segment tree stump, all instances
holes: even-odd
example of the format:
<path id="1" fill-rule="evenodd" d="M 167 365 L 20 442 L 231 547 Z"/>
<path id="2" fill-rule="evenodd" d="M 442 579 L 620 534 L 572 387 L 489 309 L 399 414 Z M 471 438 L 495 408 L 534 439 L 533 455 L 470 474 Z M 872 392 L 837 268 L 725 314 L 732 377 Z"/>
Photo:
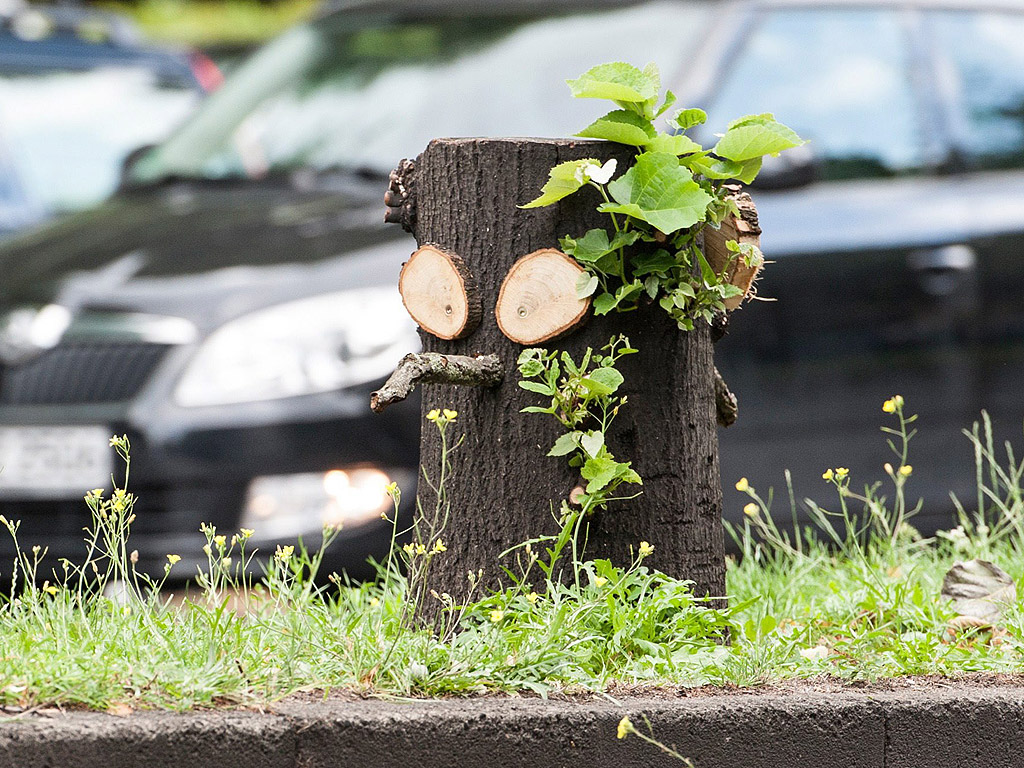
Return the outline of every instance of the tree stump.
<path id="1" fill-rule="evenodd" d="M 579 158 L 618 159 L 620 169 L 631 161 L 631 149 L 607 142 L 523 139 L 443 139 L 433 141 L 412 166 L 404 160 L 388 194 L 389 217 L 412 230 L 420 247 L 432 247 L 453 256 L 469 276 L 483 311 L 475 331 L 448 333 L 449 339 L 421 330 L 424 350 L 446 356 L 497 356 L 505 373 L 500 384 L 489 388 L 437 383 L 423 387 L 422 410 L 450 408 L 459 414 L 448 435 L 465 435 L 465 442 L 452 457 L 452 475 L 446 489 L 452 513 L 443 537 L 449 549 L 431 565 L 430 587 L 461 600 L 468 590 L 467 572 L 483 571 L 483 584 L 496 588 L 502 579 L 498 554 L 524 540 L 558 530 L 552 515 L 580 481 L 565 459 L 545 456 L 563 430 L 547 415 L 519 413 L 524 406 L 542 404 L 541 398 L 520 388 L 516 360 L 525 347 L 501 331 L 531 345 L 567 351 L 578 361 L 588 346 L 599 350 L 613 335 L 625 334 L 640 353 L 623 358 L 617 366 L 626 379 L 621 391 L 629 396 L 608 434 L 608 446 L 620 461 L 630 461 L 643 479 L 642 495 L 630 501 L 614 502 L 588 520 L 585 555 L 625 566 L 643 539 L 655 545 L 647 564 L 672 576 L 693 580 L 695 594 L 725 597 L 725 580 L 712 347 L 707 325 L 685 333 L 655 304 L 627 313 L 593 318 L 571 291 L 564 305 L 552 310 L 559 332 L 538 339 L 516 322 L 517 303 L 507 305 L 510 291 L 530 292 L 508 275 L 526 257 L 558 248 L 558 238 L 609 224 L 606 216 L 596 213 L 597 190 L 585 190 L 549 208 L 522 210 L 517 207 L 535 197 L 555 164 Z M 421 440 L 421 465 L 436 476 L 441 447 L 436 429 L 425 424 Z M 552 261 L 540 282 L 562 291 L 566 282 Z M 434 492 L 421 478 L 417 495 L 425 509 L 434 509 Z"/>

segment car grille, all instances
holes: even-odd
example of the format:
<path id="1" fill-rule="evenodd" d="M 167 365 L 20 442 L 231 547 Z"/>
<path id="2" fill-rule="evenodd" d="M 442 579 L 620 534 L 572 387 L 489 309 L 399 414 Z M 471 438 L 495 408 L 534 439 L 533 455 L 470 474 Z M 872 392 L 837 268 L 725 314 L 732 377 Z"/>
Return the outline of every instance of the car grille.
<path id="1" fill-rule="evenodd" d="M 171 347 L 164 344 L 136 342 L 90 342 L 59 345 L 24 363 L 3 368 L 0 378 L 0 405 L 42 405 L 115 402 L 129 399 L 139 391 Z"/>

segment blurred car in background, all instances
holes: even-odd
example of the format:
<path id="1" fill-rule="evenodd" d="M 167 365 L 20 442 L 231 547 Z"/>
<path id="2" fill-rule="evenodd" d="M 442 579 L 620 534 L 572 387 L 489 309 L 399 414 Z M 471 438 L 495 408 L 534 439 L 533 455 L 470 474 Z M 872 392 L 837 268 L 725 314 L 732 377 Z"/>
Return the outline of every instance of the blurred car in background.
<path id="1" fill-rule="evenodd" d="M 418 406 L 408 402 L 373 417 L 366 398 L 417 340 L 395 289 L 398 270 L 414 245 L 398 228 L 381 224 L 381 197 L 389 170 L 439 135 L 569 135 L 595 118 L 601 106 L 570 98 L 563 81 L 604 60 L 655 61 L 682 104 L 706 106 L 712 132 L 737 115 L 770 110 L 811 140 L 809 151 L 766 166 L 757 200 L 769 264 L 759 294 L 779 300 L 736 311 L 731 333 L 717 345 L 718 364 L 741 401 L 739 422 L 719 435 L 726 488 L 743 474 L 763 489 L 792 468 L 799 493 L 818 493 L 824 466 L 848 466 L 856 480 L 877 475 L 886 456 L 880 427 L 883 399 L 900 392 L 921 416 L 913 457 L 915 486 L 926 498 L 922 528 L 950 519 L 946 488 L 964 492 L 973 481 L 972 452 L 960 433 L 987 406 L 1001 426 L 1017 430 L 1024 414 L 1017 384 L 1024 372 L 1024 299 L 1019 252 L 1024 234 L 1024 67 L 1024 4 L 801 2 L 478 2 L 354 4 L 294 29 L 252 56 L 173 137 L 131 164 L 122 191 L 103 204 L 0 247 L 0 464 L 0 514 L 22 520 L 22 542 L 49 544 L 51 555 L 75 557 L 87 515 L 81 490 L 105 484 L 111 470 L 107 436 L 125 431 L 132 440 L 140 566 L 160 573 L 167 552 L 183 555 L 186 574 L 205 561 L 198 524 L 253 528 L 262 553 L 302 537 L 315 546 L 323 522 L 345 527 L 324 568 L 358 570 L 367 554 L 380 555 L 388 541 L 386 484 L 397 481 L 411 500 L 416 480 Z M 745 499 L 729 490 L 725 516 L 737 519 Z"/>
<path id="2" fill-rule="evenodd" d="M 0 10 L 0 237 L 47 218 L 95 205 L 117 189 L 124 158 L 138 146 L 159 141 L 195 108 L 203 93 L 218 85 L 219 72 L 213 62 L 198 52 L 179 53 L 146 46 L 130 23 L 116 15 L 70 6 L 15 5 Z"/>

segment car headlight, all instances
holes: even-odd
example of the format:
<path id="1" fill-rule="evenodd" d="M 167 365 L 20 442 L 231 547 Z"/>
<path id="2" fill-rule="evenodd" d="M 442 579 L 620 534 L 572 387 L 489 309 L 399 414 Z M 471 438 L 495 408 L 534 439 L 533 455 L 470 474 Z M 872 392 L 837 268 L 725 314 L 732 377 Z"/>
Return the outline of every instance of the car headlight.
<path id="1" fill-rule="evenodd" d="M 261 401 L 325 392 L 373 381 L 389 374 L 403 355 L 420 347 L 413 323 L 405 311 L 396 288 L 375 287 L 342 291 L 281 304 L 242 316 L 217 329 L 202 344 L 182 376 L 175 393 L 176 403 L 189 407 Z"/>

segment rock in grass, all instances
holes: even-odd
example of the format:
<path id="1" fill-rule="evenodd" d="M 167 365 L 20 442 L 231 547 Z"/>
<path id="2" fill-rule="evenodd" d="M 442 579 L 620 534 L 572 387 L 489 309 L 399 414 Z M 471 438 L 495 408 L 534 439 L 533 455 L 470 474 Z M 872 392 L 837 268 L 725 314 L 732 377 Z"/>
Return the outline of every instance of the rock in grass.
<path id="1" fill-rule="evenodd" d="M 953 600 L 953 607 L 959 616 L 972 618 L 988 624 L 995 624 L 1000 618 L 1004 609 L 1016 601 L 1017 595 L 1014 581 L 1006 572 L 991 562 L 978 559 L 956 562 L 945 575 L 941 595 Z"/>

